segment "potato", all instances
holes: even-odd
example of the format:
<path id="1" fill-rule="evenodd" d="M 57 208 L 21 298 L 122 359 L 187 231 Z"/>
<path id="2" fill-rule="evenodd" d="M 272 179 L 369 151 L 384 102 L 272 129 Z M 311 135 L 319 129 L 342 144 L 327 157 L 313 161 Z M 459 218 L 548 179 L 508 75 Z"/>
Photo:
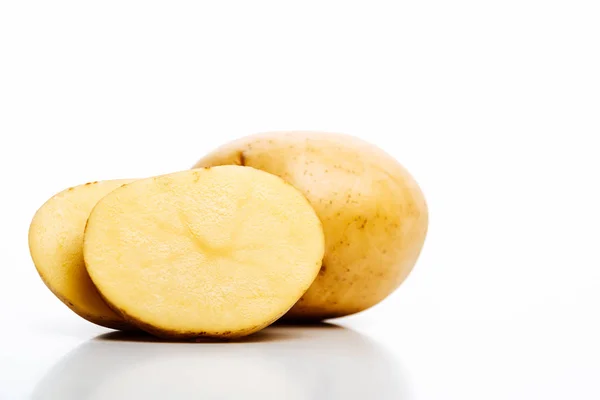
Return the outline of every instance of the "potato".
<path id="1" fill-rule="evenodd" d="M 99 199 L 115 189 L 132 180 L 113 180 L 111 181 L 94 182 L 70 188 L 57 194 L 50 199 L 36 212 L 29 229 L 29 248 L 35 266 L 44 283 L 58 298 L 77 314 L 89 321 L 102 326 L 115 329 L 127 329 L 131 327 L 124 319 L 111 310 L 100 297 L 85 268 L 82 250 L 84 229 L 90 212 Z"/>
<path id="2" fill-rule="evenodd" d="M 231 164 L 246 165 L 278 175 L 303 193 L 309 200 L 322 222 L 325 234 L 326 250 L 320 274 L 309 290 L 284 318 L 290 320 L 319 320 L 357 313 L 378 303 L 390 294 L 404 281 L 415 265 L 425 240 L 428 224 L 428 210 L 422 191 L 408 172 L 394 159 L 379 148 L 351 136 L 341 134 L 310 132 L 273 132 L 249 136 L 220 147 L 197 162 L 193 168 Z"/>
<path id="3" fill-rule="evenodd" d="M 107 302 L 125 318 L 150 333 L 164 338 L 191 339 L 198 337 L 237 337 L 250 334 L 270 324 L 291 308 L 310 286 L 318 273 L 324 253 L 324 238 L 321 224 L 313 209 L 302 194 L 277 176 L 248 167 L 224 166 L 207 169 L 190 170 L 136 181 L 114 191 L 97 203 L 88 220 L 83 248 L 87 269 L 91 278 Z"/>

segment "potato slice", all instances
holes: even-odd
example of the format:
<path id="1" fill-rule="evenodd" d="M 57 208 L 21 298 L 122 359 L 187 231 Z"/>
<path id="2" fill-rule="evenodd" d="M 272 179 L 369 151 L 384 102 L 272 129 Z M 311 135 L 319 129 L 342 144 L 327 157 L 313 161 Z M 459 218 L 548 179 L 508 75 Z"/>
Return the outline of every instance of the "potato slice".
<path id="1" fill-rule="evenodd" d="M 128 320 L 150 333 L 167 338 L 224 337 L 238 337 L 250 334 L 272 323 L 287 311 L 303 295 L 318 274 L 324 252 L 324 237 L 321 224 L 312 207 L 301 193 L 277 176 L 248 167 L 224 166 L 212 168 L 185 171 L 137 181 L 116 190 L 101 200 L 90 214 L 84 238 L 84 256 L 89 274 L 105 299 Z"/>
<path id="2" fill-rule="evenodd" d="M 133 180 L 112 180 L 110 181 L 94 182 L 70 188 L 57 194 L 50 199 L 36 212 L 29 229 L 29 248 L 35 266 L 44 283 L 58 298 L 77 314 L 89 321 L 102 326 L 115 329 L 126 329 L 131 327 L 124 319 L 111 310 L 102 299 L 86 271 L 82 251 L 84 230 L 88 216 L 97 202 L 108 193 Z"/>

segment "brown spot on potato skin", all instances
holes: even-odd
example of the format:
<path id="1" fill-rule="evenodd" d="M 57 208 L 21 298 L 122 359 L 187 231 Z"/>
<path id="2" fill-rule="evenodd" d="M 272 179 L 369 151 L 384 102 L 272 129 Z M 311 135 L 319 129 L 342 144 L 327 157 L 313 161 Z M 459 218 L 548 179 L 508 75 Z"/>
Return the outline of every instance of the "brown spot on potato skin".
<path id="1" fill-rule="evenodd" d="M 319 269 L 319 274 L 322 275 L 326 273 L 327 269 L 326 265 L 324 264 L 322 264 L 320 271 Z"/>
<path id="2" fill-rule="evenodd" d="M 238 165 L 243 166 L 247 165 L 246 164 L 246 157 L 243 150 L 238 153 Z"/>

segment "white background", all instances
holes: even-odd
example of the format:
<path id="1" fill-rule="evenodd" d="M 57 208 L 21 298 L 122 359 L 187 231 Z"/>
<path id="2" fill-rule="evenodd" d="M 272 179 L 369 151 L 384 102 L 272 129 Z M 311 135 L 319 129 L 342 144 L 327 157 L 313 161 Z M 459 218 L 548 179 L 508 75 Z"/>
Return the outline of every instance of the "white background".
<path id="1" fill-rule="evenodd" d="M 183 398 L 186 392 L 200 398 L 277 398 L 320 399 L 596 399 L 600 398 L 600 208 L 600 5 L 595 0 L 553 0 L 353 2 L 349 1 L 142 2 L 20 1 L 0 1 L 0 228 L 2 256 L 0 267 L 0 399 L 49 398 Z M 255 343 L 191 347 L 182 354 L 179 346 L 92 339 L 106 331 L 79 319 L 49 293 L 36 274 L 27 249 L 27 229 L 34 212 L 48 197 L 67 187 L 93 180 L 149 176 L 188 168 L 203 154 L 225 141 L 256 132 L 289 129 L 336 131 L 363 137 L 386 149 L 411 171 L 424 189 L 430 208 L 430 233 L 415 271 L 396 293 L 368 312 L 337 321 L 347 329 L 290 330 Z M 67 367 L 59 361 L 69 352 Z"/>

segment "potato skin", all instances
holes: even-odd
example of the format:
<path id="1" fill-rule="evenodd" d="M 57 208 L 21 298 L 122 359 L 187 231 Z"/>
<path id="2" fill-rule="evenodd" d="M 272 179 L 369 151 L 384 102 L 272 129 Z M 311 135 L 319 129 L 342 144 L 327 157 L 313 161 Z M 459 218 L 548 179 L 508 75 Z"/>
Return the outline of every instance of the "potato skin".
<path id="1" fill-rule="evenodd" d="M 302 192 L 310 202 L 322 222 L 325 234 L 326 250 L 320 273 L 310 288 L 283 319 L 301 321 L 315 321 L 348 315 L 362 311 L 380 302 L 398 288 L 411 272 L 422 250 L 428 229 L 428 208 L 423 194 L 417 183 L 404 167 L 380 148 L 352 136 L 337 133 L 292 131 L 288 132 L 270 132 L 251 135 L 222 146 L 198 161 L 193 168 L 232 164 L 251 166 L 280 176 Z"/>
<path id="2" fill-rule="evenodd" d="M 29 228 L 28 239 L 30 254 L 37 272 L 45 285 L 58 299 L 79 316 L 92 323 L 115 330 L 132 330 L 136 329 L 112 311 L 100 298 L 96 288 L 91 281 L 85 269 L 81 246 L 83 239 L 83 233 L 87 217 L 94 205 L 100 198 L 116 188 L 132 182 L 132 179 L 120 179 L 116 180 L 95 181 L 69 188 L 55 194 L 36 211 Z"/>

